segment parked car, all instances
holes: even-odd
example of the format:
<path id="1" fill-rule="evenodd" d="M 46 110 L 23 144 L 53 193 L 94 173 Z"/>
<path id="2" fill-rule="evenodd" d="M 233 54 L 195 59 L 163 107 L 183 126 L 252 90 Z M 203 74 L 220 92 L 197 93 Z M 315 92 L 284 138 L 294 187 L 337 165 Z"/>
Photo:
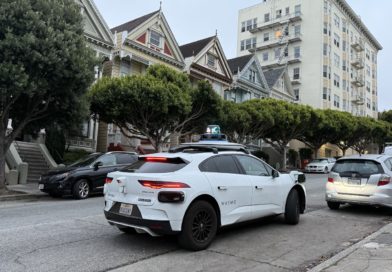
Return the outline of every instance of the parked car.
<path id="1" fill-rule="evenodd" d="M 100 153 L 93 153 L 66 167 L 50 171 L 45 175 L 41 176 L 39 183 L 39 189 L 44 192 L 54 197 L 60 197 L 63 195 L 73 195 L 74 198 L 79 199 L 84 199 L 94 192 L 102 192 L 107 173 L 115 171 L 135 162 L 139 156 L 134 152 L 109 152 L 104 154 Z"/>
<path id="2" fill-rule="evenodd" d="M 140 156 L 137 162 L 122 170 L 108 174 L 104 190 L 105 198 L 104 214 L 109 223 L 117 227 L 124 232 L 148 233 L 153 236 L 165 234 L 178 235 L 179 244 L 183 247 L 190 250 L 201 250 L 207 248 L 214 238 L 218 228 L 236 223 L 272 215 L 284 214 L 285 221 L 290 224 L 295 224 L 299 223 L 300 213 L 304 213 L 306 201 L 306 193 L 304 185 L 305 175 L 294 170 L 288 174 L 280 173 L 265 162 L 250 154 L 244 146 L 225 142 L 213 141 L 206 141 L 206 143 L 183 144 L 167 153 L 162 153 Z"/>
<path id="3" fill-rule="evenodd" d="M 329 173 L 336 161 L 336 159 L 334 158 L 318 158 L 320 159 L 315 159 L 310 162 L 305 168 L 305 172 L 306 172 L 313 173 L 311 172 L 318 173 Z"/>
<path id="4" fill-rule="evenodd" d="M 328 181 L 326 185 L 326 200 L 330 209 L 338 209 L 341 204 L 349 203 L 354 204 L 364 204 L 382 206 L 392 207 L 392 185 L 391 181 L 392 171 L 392 156 L 388 155 L 363 155 L 359 156 L 343 157 L 336 162 L 328 177 Z"/>

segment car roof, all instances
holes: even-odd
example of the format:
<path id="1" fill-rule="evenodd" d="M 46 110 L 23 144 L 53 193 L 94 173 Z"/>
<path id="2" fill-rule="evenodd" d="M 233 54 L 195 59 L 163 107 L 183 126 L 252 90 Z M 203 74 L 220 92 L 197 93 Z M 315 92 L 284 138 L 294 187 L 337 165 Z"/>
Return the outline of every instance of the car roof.
<path id="1" fill-rule="evenodd" d="M 233 154 L 246 155 L 245 153 L 237 151 L 219 151 L 219 153 L 218 154 L 211 152 L 207 152 L 189 153 L 185 152 L 167 153 L 156 153 L 144 155 L 139 156 L 142 157 L 160 157 L 173 158 L 177 158 L 179 157 L 184 159 L 188 161 L 200 161 L 208 158 L 211 157 L 224 154 Z"/>
<path id="2" fill-rule="evenodd" d="M 366 154 L 362 155 L 352 155 L 343 157 L 337 160 L 339 161 L 347 159 L 365 160 L 371 160 L 380 161 L 384 161 L 385 159 L 392 158 L 392 156 L 388 155 L 380 154 Z"/>

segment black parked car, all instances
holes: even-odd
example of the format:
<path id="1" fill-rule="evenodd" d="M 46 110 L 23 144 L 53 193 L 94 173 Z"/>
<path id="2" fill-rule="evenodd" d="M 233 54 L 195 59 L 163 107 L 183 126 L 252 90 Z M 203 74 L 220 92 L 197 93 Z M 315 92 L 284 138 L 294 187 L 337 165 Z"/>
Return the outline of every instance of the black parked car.
<path id="1" fill-rule="evenodd" d="M 45 175 L 41 176 L 39 183 L 39 188 L 42 192 L 46 192 L 53 197 L 60 197 L 64 195 L 73 195 L 74 198 L 79 199 L 84 199 L 94 192 L 102 192 L 107 174 L 118 170 L 138 160 L 138 155 L 134 152 L 109 152 L 104 154 L 100 153 L 94 153 L 89 155 L 66 167 L 50 171 Z"/>

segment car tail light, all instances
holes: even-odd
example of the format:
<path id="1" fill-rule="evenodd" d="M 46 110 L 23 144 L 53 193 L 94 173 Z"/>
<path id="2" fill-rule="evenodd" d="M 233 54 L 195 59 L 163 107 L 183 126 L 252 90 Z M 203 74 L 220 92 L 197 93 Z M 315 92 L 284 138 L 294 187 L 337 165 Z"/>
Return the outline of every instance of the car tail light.
<path id="1" fill-rule="evenodd" d="M 332 177 L 328 177 L 328 182 L 330 183 L 334 183 L 334 178 Z"/>
<path id="2" fill-rule="evenodd" d="M 106 176 L 105 183 L 106 184 L 110 184 L 113 180 L 113 178 L 107 177 Z"/>
<path id="3" fill-rule="evenodd" d="M 150 162 L 167 162 L 168 160 L 168 158 L 164 157 L 145 157 L 144 160 Z"/>
<path id="4" fill-rule="evenodd" d="M 172 189 L 185 188 L 190 188 L 190 186 L 184 183 L 179 182 L 175 182 L 157 181 L 139 180 L 139 182 L 142 186 L 147 187 L 153 189 L 161 189 L 168 188 Z"/>
<path id="5" fill-rule="evenodd" d="M 382 175 L 379 180 L 377 186 L 383 186 L 389 184 L 391 180 L 391 177 L 386 175 Z"/>

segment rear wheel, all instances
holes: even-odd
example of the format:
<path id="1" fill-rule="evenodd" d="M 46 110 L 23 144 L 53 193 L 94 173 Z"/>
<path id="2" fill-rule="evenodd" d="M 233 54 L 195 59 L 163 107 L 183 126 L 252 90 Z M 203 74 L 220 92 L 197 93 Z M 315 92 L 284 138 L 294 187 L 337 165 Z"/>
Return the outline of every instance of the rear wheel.
<path id="1" fill-rule="evenodd" d="M 118 229 L 123 232 L 129 234 L 135 234 L 136 232 L 136 230 L 134 228 L 130 227 L 123 227 L 117 226 Z"/>
<path id="2" fill-rule="evenodd" d="M 178 241 L 181 246 L 186 249 L 195 251 L 202 250 L 206 248 L 210 245 L 216 234 L 217 230 L 217 216 L 215 211 L 211 204 L 205 201 L 195 201 L 190 207 L 184 217 L 182 226 L 182 230 L 178 237 Z"/>
<path id="3" fill-rule="evenodd" d="M 83 179 L 81 179 L 74 184 L 73 191 L 73 197 L 76 199 L 87 199 L 90 193 L 90 186 L 87 180 Z"/>
<path id="4" fill-rule="evenodd" d="M 286 223 L 294 225 L 298 224 L 300 216 L 300 204 L 297 190 L 293 189 L 289 194 L 287 198 L 285 209 L 285 219 Z"/>
<path id="5" fill-rule="evenodd" d="M 338 210 L 339 208 L 341 203 L 337 202 L 335 202 L 327 201 L 327 203 L 328 207 L 332 210 Z"/>

